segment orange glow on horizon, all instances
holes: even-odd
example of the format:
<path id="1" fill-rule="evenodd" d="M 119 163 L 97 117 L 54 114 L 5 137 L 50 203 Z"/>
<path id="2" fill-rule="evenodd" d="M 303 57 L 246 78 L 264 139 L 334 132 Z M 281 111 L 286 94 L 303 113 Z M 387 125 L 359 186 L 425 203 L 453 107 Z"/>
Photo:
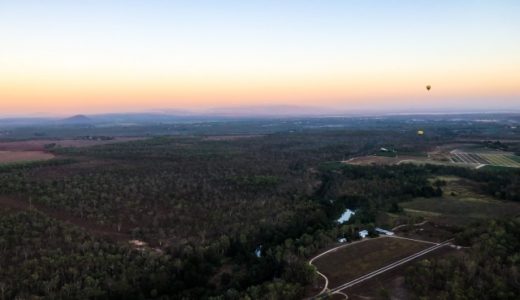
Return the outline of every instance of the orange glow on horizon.
<path id="1" fill-rule="evenodd" d="M 435 98 L 438 102 L 447 97 L 485 97 L 500 96 L 513 97 L 520 96 L 520 78 L 515 70 L 487 69 L 470 72 L 459 72 L 427 74 L 414 74 L 406 72 L 370 73 L 356 75 L 350 74 L 296 74 L 283 78 L 271 78 L 263 75 L 209 77 L 201 76 L 124 76 L 120 74 L 108 74 L 97 77 L 93 74 L 83 74 L 79 76 L 22 76 L 6 78 L 0 81 L 0 99 L 7 99 L 1 102 L 2 111 L 33 111 L 50 110 L 58 112 L 92 112 L 136 110 L 150 108 L 155 109 L 277 104 L 367 107 L 389 106 L 396 99 L 400 99 L 400 103 L 413 105 L 417 101 L 430 101 Z M 426 93 L 425 84 L 431 84 L 433 89 Z"/>
<path id="2" fill-rule="evenodd" d="M 499 107 L 520 109 L 520 18 L 520 5 L 516 3 L 461 1 L 442 1 L 430 4 L 407 1 L 374 4 L 369 1 L 330 1 L 325 5 L 307 1 L 250 1 L 242 6 L 229 2 L 207 5 L 178 1 L 130 2 L 92 0 L 85 1 L 4 1 L 0 14 L 0 114 L 45 112 L 58 114 L 136 111 L 270 105 L 322 106 L 331 108 L 370 109 L 472 108 L 477 104 L 483 109 Z M 425 85 L 432 85 L 431 91 L 426 92 Z"/>

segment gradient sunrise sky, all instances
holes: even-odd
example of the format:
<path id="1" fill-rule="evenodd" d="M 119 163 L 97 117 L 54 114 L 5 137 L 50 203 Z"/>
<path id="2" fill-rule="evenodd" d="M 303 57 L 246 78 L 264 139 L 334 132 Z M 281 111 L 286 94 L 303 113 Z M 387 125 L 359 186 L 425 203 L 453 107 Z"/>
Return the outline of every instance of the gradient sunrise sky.
<path id="1" fill-rule="evenodd" d="M 238 1 L 76 0 L 52 1 L 0 0 L 0 114 L 32 114 L 40 112 L 57 114 L 144 111 L 163 109 L 198 109 L 221 107 L 276 105 L 314 106 L 351 110 L 461 110 L 487 109 L 520 110 L 520 1 L 368 1 L 328 0 L 319 1 L 291 0 Z M 425 88 L 428 83 L 433 87 L 429 93 Z"/>

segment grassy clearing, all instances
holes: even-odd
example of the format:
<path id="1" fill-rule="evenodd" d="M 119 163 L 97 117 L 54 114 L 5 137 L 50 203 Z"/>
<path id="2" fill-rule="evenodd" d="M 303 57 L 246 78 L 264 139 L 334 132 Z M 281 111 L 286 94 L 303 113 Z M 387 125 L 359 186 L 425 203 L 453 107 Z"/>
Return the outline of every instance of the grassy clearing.
<path id="1" fill-rule="evenodd" d="M 438 180 L 444 181 L 447 182 L 459 181 L 460 179 L 460 178 L 456 176 L 452 176 L 448 175 L 449 176 L 438 176 L 434 178 L 431 178 L 429 181 L 432 183 Z"/>
<path id="2" fill-rule="evenodd" d="M 344 163 L 354 165 L 363 165 L 367 166 L 374 165 L 394 165 L 407 163 L 410 164 L 423 165 L 428 164 L 447 165 L 450 163 L 441 161 L 433 160 L 425 156 L 409 156 L 399 155 L 394 157 L 384 156 L 372 155 L 370 156 L 364 156 L 356 157 L 344 162 Z"/>
<path id="3" fill-rule="evenodd" d="M 327 276 L 329 280 L 329 288 L 333 288 L 365 274 L 378 269 L 430 246 L 429 244 L 394 238 L 382 237 L 380 238 L 368 240 L 342 248 L 336 251 L 323 256 L 313 262 L 318 270 Z"/>
<path id="4" fill-rule="evenodd" d="M 401 151 L 397 153 L 399 154 L 397 155 L 402 156 L 408 156 L 415 157 L 426 158 L 428 157 L 428 153 L 424 152 L 420 152 L 414 151 L 416 152 L 406 151 Z"/>
<path id="5" fill-rule="evenodd" d="M 462 180 L 446 181 L 447 185 L 443 189 L 443 196 L 435 198 L 418 198 L 408 202 L 399 203 L 407 214 L 414 216 L 421 216 L 429 220 L 445 224 L 456 225 L 463 225 L 477 219 L 507 217 L 514 216 L 520 214 L 520 204 L 513 202 L 499 201 L 490 196 L 481 194 L 474 191 L 474 183 Z"/>
<path id="6" fill-rule="evenodd" d="M 412 164 L 422 166 L 420 165 L 425 165 L 429 164 L 434 165 L 448 165 L 449 163 L 447 162 L 429 159 L 430 158 L 421 158 L 417 157 L 417 158 L 404 157 L 400 157 L 400 159 L 397 164 Z"/>
<path id="7" fill-rule="evenodd" d="M 376 217 L 376 222 L 375 222 L 378 226 L 386 228 L 391 227 L 398 222 L 398 220 L 403 217 L 401 215 L 387 212 L 378 212 L 378 213 Z"/>
<path id="8" fill-rule="evenodd" d="M 436 224 L 429 222 L 425 222 L 418 226 L 414 225 L 410 225 L 398 228 L 395 232 L 400 236 L 417 239 L 440 243 L 454 237 L 454 234 L 461 231 L 457 228 L 452 226 L 444 226 Z"/>
<path id="9" fill-rule="evenodd" d="M 499 166 L 487 165 L 479 169 L 485 171 L 501 172 L 503 171 L 508 172 L 515 169 L 515 168 L 508 167 L 504 166 Z"/>
<path id="10" fill-rule="evenodd" d="M 419 215 L 431 220 L 441 223 L 446 223 L 454 225 L 464 225 L 476 219 L 483 219 L 488 218 L 514 216 L 520 213 L 520 206 L 509 203 L 501 203 L 497 201 L 496 203 L 484 203 L 473 200 L 470 201 L 441 198 L 422 198 L 403 205 L 405 212 L 414 215 Z"/>
<path id="11" fill-rule="evenodd" d="M 392 157 L 380 156 L 370 155 L 372 156 L 364 156 L 356 157 L 344 162 L 344 163 L 354 165 L 391 165 L 396 163 L 396 159 Z"/>
<path id="12" fill-rule="evenodd" d="M 424 217 L 438 217 L 444 215 L 441 213 L 439 213 L 426 210 L 421 210 L 409 208 L 404 208 L 405 212 L 410 213 L 417 214 Z"/>

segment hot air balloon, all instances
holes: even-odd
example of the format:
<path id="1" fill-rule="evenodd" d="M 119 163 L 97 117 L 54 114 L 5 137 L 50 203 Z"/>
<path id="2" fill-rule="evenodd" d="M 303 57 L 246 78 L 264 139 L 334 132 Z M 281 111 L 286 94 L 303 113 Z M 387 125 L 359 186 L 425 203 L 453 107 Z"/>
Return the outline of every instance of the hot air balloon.
<path id="1" fill-rule="evenodd" d="M 427 85 L 426 88 L 428 91 L 432 88 L 431 87 L 430 85 Z"/>

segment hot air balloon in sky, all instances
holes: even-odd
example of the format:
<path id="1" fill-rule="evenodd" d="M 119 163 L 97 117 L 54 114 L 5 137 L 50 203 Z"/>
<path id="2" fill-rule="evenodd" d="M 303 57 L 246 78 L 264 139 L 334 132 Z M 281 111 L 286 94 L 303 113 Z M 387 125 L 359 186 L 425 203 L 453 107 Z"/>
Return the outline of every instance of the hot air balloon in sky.
<path id="1" fill-rule="evenodd" d="M 428 91 L 432 88 L 431 87 L 430 85 L 427 85 L 426 88 Z"/>

